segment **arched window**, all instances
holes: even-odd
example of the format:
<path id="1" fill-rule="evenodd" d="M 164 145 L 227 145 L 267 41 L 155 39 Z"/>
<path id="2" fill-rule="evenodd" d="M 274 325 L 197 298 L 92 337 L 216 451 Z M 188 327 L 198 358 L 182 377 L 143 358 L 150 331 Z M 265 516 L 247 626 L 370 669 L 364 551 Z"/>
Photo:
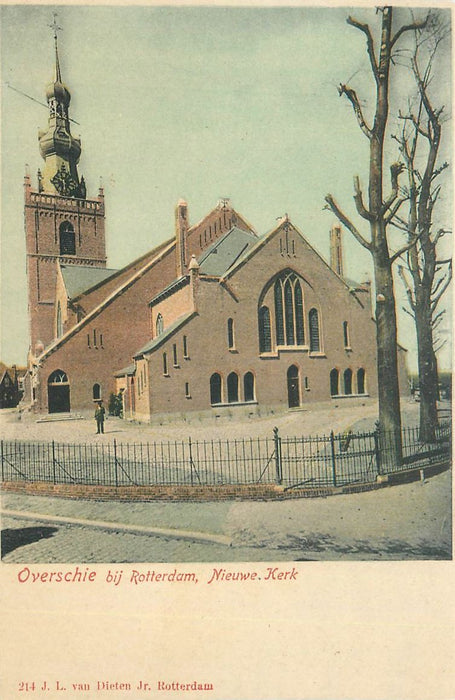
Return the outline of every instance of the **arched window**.
<path id="1" fill-rule="evenodd" d="M 73 225 L 68 221 L 64 221 L 60 224 L 59 231 L 60 255 L 75 255 L 76 253 L 75 235 Z"/>
<path id="2" fill-rule="evenodd" d="M 339 373 L 338 369 L 335 368 L 331 370 L 330 375 L 330 390 L 331 396 L 334 396 L 339 394 Z"/>
<path id="3" fill-rule="evenodd" d="M 301 286 L 299 281 L 297 280 L 294 287 L 295 295 L 295 313 L 296 335 L 296 341 L 297 345 L 304 345 L 304 335 L 303 312 L 303 298 Z"/>
<path id="4" fill-rule="evenodd" d="M 365 392 L 365 370 L 361 367 L 357 372 L 357 393 L 360 394 L 364 394 Z"/>
<path id="5" fill-rule="evenodd" d="M 274 286 L 275 313 L 276 325 L 276 339 L 277 345 L 285 346 L 304 345 L 303 297 L 301 285 L 296 273 L 285 273 L 276 280 Z"/>
<path id="6" fill-rule="evenodd" d="M 345 370 L 344 375 L 344 394 L 347 395 L 351 395 L 352 393 L 352 370 L 348 368 L 348 369 Z"/>
<path id="7" fill-rule="evenodd" d="M 283 295 L 282 284 L 281 280 L 277 279 L 274 286 L 275 308 L 276 332 L 276 339 L 277 345 L 281 345 L 281 346 L 285 344 L 284 326 L 283 301 Z"/>
<path id="8" fill-rule="evenodd" d="M 163 354 L 163 373 L 164 375 L 168 375 L 168 369 L 167 354 L 165 351 Z"/>
<path id="9" fill-rule="evenodd" d="M 213 373 L 210 378 L 210 402 L 212 405 L 221 403 L 222 399 L 222 389 L 221 376 L 217 373 Z"/>
<path id="10" fill-rule="evenodd" d="M 93 400 L 100 400 L 101 398 L 101 388 L 99 383 L 95 383 L 93 386 L 92 395 L 93 393 Z"/>
<path id="11" fill-rule="evenodd" d="M 239 387 L 238 376 L 235 372 L 231 372 L 227 378 L 227 382 L 228 402 L 230 403 L 234 402 L 238 402 L 239 398 Z"/>
<path id="12" fill-rule="evenodd" d="M 254 401 L 255 397 L 255 387 L 254 376 L 252 372 L 247 372 L 244 376 L 244 398 L 245 402 L 250 401 Z"/>
<path id="13" fill-rule="evenodd" d="M 60 301 L 58 301 L 57 310 L 57 338 L 60 338 L 63 334 L 63 328 L 62 317 L 61 306 Z"/>
<path id="14" fill-rule="evenodd" d="M 312 308 L 309 312 L 309 323 L 310 345 L 310 352 L 320 352 L 320 347 L 319 324 L 318 312 L 316 308 Z"/>
<path id="15" fill-rule="evenodd" d="M 344 320 L 343 325 L 343 331 L 344 345 L 345 349 L 350 347 L 349 337 L 348 322 Z"/>
<path id="16" fill-rule="evenodd" d="M 162 315 L 159 313 L 156 320 L 156 336 L 158 336 L 163 333 L 164 328 L 164 324 Z"/>
<path id="17" fill-rule="evenodd" d="M 234 338 L 234 322 L 232 318 L 229 318 L 227 322 L 228 347 L 230 349 L 234 349 L 235 345 Z"/>
<path id="18" fill-rule="evenodd" d="M 270 315 L 269 308 L 265 306 L 260 307 L 258 315 L 259 319 L 259 347 L 260 353 L 267 352 L 271 352 L 271 336 Z"/>

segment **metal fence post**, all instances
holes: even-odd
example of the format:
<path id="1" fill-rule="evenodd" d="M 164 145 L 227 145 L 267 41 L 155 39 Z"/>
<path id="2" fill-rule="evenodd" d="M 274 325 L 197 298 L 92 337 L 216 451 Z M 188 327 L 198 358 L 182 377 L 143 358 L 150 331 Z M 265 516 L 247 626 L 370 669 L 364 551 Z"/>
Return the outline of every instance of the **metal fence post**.
<path id="1" fill-rule="evenodd" d="M 118 481 L 118 471 L 117 452 L 117 446 L 115 437 L 113 441 L 114 449 L 114 454 L 115 474 L 115 484 L 117 488 L 119 484 Z"/>
<path id="2" fill-rule="evenodd" d="M 375 421 L 374 440 L 374 445 L 376 464 L 377 474 L 380 475 L 381 473 L 381 462 L 380 439 L 380 426 L 379 421 Z"/>
<path id="3" fill-rule="evenodd" d="M 189 437 L 189 449 L 190 469 L 190 474 L 191 486 L 195 485 L 194 484 L 193 479 L 193 467 L 192 450 L 192 446 L 191 437 Z"/>
<path id="4" fill-rule="evenodd" d="M 2 478 L 2 482 L 4 482 L 4 442 L 5 441 L 1 440 L 1 466 Z"/>
<path id="5" fill-rule="evenodd" d="M 278 427 L 273 427 L 274 438 L 275 454 L 276 476 L 276 484 L 282 484 L 282 464 L 281 443 L 281 439 L 278 432 Z"/>
<path id="6" fill-rule="evenodd" d="M 53 471 L 53 483 L 56 484 L 56 468 L 55 449 L 55 443 L 56 442 L 52 441 L 52 451 Z"/>
<path id="7" fill-rule="evenodd" d="M 331 451 L 332 471 L 333 486 L 335 487 L 337 486 L 336 477 L 336 466 L 335 443 L 334 434 L 333 429 L 330 434 Z"/>

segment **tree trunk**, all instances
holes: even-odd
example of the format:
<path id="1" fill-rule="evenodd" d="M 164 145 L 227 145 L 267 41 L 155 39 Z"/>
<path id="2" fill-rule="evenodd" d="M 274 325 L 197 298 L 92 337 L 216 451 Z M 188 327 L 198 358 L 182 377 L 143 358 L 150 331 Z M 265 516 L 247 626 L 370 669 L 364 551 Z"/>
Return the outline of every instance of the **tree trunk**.
<path id="1" fill-rule="evenodd" d="M 385 457 L 390 465 L 401 464 L 402 456 L 400 400 L 398 377 L 397 336 L 397 324 L 392 272 L 390 260 L 385 244 L 373 253 L 374 261 L 376 296 L 377 367 L 378 377 L 379 423 L 383 436 L 385 451 Z"/>
<path id="2" fill-rule="evenodd" d="M 421 288 L 416 296 L 415 317 L 416 331 L 417 335 L 418 365 L 420 392 L 420 424 L 419 437 L 422 442 L 434 442 L 438 423 L 437 407 L 438 387 L 437 365 L 433 346 L 431 305 L 429 291 Z"/>

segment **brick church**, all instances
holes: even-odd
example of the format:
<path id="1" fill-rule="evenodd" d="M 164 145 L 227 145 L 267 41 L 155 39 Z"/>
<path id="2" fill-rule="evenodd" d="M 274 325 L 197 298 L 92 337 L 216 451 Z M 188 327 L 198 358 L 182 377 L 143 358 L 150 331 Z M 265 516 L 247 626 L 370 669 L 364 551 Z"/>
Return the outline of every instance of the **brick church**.
<path id="1" fill-rule="evenodd" d="M 69 110 L 71 96 L 62 79 L 55 33 L 55 75 L 46 92 L 49 114 L 47 129 L 39 132 L 39 149 L 44 162 L 34 186 L 28 173 L 25 177 L 25 220 L 30 336 L 29 367 L 27 398 L 36 412 L 62 413 L 92 411 L 95 400 L 107 401 L 112 393 L 122 396 L 124 417 L 146 421 L 172 414 L 254 413 L 304 406 L 314 401 L 348 400 L 377 394 L 375 324 L 372 315 L 369 283 L 359 284 L 344 278 L 341 230 L 336 224 L 330 232 L 330 266 L 286 215 L 269 233 L 260 236 L 227 199 L 221 201 L 200 221 L 191 225 L 188 204 L 181 199 L 176 206 L 174 235 L 118 271 L 107 267 L 105 237 L 105 211 L 103 189 L 90 198 L 77 168 L 82 144 L 71 135 Z M 406 389 L 405 352 L 401 352 L 401 385 Z"/>

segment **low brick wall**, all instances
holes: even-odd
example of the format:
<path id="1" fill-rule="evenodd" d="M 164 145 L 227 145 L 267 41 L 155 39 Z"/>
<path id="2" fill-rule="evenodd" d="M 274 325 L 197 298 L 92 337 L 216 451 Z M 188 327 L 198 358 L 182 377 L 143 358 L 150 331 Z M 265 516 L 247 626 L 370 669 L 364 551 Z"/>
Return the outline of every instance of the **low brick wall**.
<path id="1" fill-rule="evenodd" d="M 230 485 L 208 486 L 127 486 L 115 487 L 73 484 L 51 484 L 47 482 L 3 482 L 2 487 L 3 491 L 35 495 L 92 500 L 143 501 L 161 500 L 166 501 L 209 501 L 232 500 L 278 500 L 300 498 L 326 497 L 332 495 L 365 491 L 384 487 L 388 484 L 359 484 L 338 488 L 331 487 L 312 489 L 289 489 L 276 485 Z"/>

